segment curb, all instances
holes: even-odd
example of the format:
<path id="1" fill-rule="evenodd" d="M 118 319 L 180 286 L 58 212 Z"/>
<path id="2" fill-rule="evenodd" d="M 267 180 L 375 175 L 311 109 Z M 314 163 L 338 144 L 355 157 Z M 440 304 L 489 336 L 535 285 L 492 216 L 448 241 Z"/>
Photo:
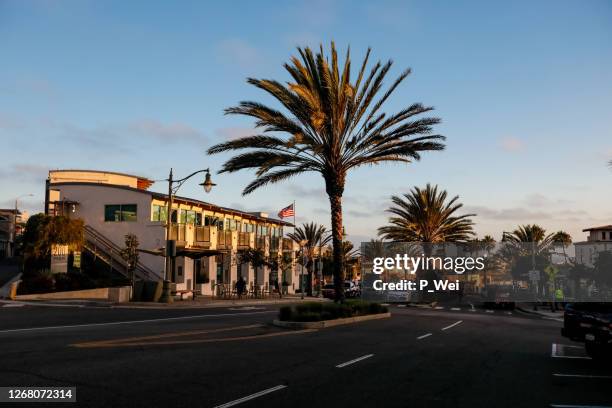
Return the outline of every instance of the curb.
<path id="1" fill-rule="evenodd" d="M 281 321 L 276 319 L 273 321 L 273 325 L 279 327 L 291 329 L 318 329 L 361 322 L 363 321 L 384 319 L 391 317 L 391 312 L 383 313 L 345 318 L 330 320 L 310 322 Z"/>

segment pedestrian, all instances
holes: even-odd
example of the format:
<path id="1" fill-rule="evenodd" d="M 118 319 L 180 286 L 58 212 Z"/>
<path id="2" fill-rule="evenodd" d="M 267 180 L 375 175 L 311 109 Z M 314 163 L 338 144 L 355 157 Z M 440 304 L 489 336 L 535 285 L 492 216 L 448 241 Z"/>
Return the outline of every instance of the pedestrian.
<path id="1" fill-rule="evenodd" d="M 282 292 L 280 288 L 279 281 L 280 280 L 276 279 L 274 281 L 274 285 L 275 289 L 278 293 L 279 294 L 279 298 L 282 298 Z"/>
<path id="2" fill-rule="evenodd" d="M 241 299 L 241 297 L 245 290 L 246 286 L 246 282 L 243 276 L 240 276 L 240 277 L 236 284 L 236 291 L 239 299 Z"/>

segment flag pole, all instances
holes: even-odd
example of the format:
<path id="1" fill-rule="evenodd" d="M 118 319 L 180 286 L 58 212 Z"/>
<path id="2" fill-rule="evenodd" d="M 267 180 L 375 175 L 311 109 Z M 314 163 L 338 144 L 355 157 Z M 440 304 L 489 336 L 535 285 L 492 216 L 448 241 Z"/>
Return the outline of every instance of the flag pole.
<path id="1" fill-rule="evenodd" d="M 295 232 L 295 228 L 296 222 L 295 217 L 296 219 L 295 212 L 296 214 L 295 199 L 293 202 L 293 222 L 294 234 Z"/>

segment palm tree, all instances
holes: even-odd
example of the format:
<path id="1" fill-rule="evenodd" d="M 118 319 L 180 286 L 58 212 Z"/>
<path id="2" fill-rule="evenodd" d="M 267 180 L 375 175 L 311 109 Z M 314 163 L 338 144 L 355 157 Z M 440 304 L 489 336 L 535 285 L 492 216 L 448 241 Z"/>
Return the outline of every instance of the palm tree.
<path id="1" fill-rule="evenodd" d="M 547 250 L 554 241 L 555 233 L 546 234 L 546 230 L 537 224 L 528 225 L 521 225 L 510 233 L 504 233 L 504 237 L 503 241 L 509 243 L 511 247 L 518 249 L 522 252 L 526 249 L 525 243 L 532 243 L 535 254 L 538 254 Z"/>
<path id="2" fill-rule="evenodd" d="M 302 246 L 304 252 L 308 259 L 307 265 L 303 265 L 307 268 L 308 274 L 308 287 L 309 295 L 312 295 L 312 267 L 314 264 L 314 258 L 318 247 L 319 250 L 330 242 L 331 237 L 327 232 L 326 227 L 314 222 L 309 223 L 305 223 L 300 227 L 296 227 L 294 232 L 287 234 L 288 237 Z"/>
<path id="3" fill-rule="evenodd" d="M 366 74 L 370 53 L 369 48 L 355 78 L 351 77 L 350 49 L 347 51 L 342 68 L 333 41 L 329 57 L 325 55 L 322 44 L 316 55 L 309 47 L 297 49 L 300 56 L 283 65 L 293 79 L 285 84 L 274 80 L 249 78 L 248 82 L 273 96 L 283 107 L 283 111 L 255 102 L 243 101 L 237 106 L 226 109 L 225 113 L 254 117 L 256 126 L 262 130 L 261 134 L 244 137 L 213 146 L 208 150 L 209 154 L 240 150 L 247 150 L 226 161 L 219 173 L 234 172 L 246 169 L 256 169 L 256 178 L 243 189 L 244 196 L 269 183 L 276 183 L 306 172 L 317 172 L 323 177 L 330 202 L 335 284 L 337 300 L 342 300 L 343 265 L 342 260 L 342 199 L 348 172 L 360 166 L 378 164 L 386 161 L 409 163 L 419 160 L 421 151 L 442 150 L 444 136 L 432 134 L 432 126 L 441 122 L 437 117 L 415 118 L 434 109 L 417 102 L 393 114 L 387 115 L 380 110 L 391 95 L 411 71 L 405 69 L 383 93 L 383 82 L 393 64 L 390 60 L 384 64 L 377 62 Z"/>
<path id="4" fill-rule="evenodd" d="M 447 192 L 443 190 L 439 191 L 437 186 L 433 186 L 428 183 L 424 189 L 415 186 L 409 193 L 399 196 L 392 196 L 391 200 L 393 204 L 387 211 L 394 215 L 388 219 L 389 225 L 378 228 L 378 234 L 388 240 L 400 242 L 419 242 L 427 244 L 446 242 L 464 242 L 474 235 L 472 227 L 473 223 L 470 217 L 476 214 L 455 215 L 463 205 L 458 202 L 459 197 L 455 196 L 449 200 Z M 431 245 L 424 245 L 425 252 L 430 251 Z"/>
<path id="5" fill-rule="evenodd" d="M 556 232 L 553 237 L 553 243 L 562 247 L 564 259 L 564 261 L 567 265 L 567 258 L 566 247 L 570 245 L 571 245 L 572 241 L 571 235 L 570 234 L 566 232 L 561 230 L 561 231 Z"/>

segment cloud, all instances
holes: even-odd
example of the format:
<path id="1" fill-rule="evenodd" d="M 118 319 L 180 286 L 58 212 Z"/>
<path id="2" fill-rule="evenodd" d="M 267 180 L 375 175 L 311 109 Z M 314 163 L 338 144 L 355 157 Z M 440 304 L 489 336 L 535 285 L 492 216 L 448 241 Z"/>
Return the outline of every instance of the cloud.
<path id="1" fill-rule="evenodd" d="M 472 206 L 466 205 L 461 209 L 466 213 L 473 213 L 482 218 L 494 220 L 511 220 L 516 222 L 523 223 L 532 220 L 543 219 L 552 219 L 552 213 L 543 211 L 533 211 L 529 209 L 518 207 L 502 209 L 494 209 L 484 206 Z"/>
<path id="2" fill-rule="evenodd" d="M 540 193 L 535 193 L 527 196 L 524 201 L 528 206 L 535 207 L 549 207 L 563 205 L 568 205 L 576 203 L 570 200 L 560 199 L 553 199 L 548 196 L 544 195 Z"/>
<path id="3" fill-rule="evenodd" d="M 215 131 L 216 135 L 226 140 L 233 140 L 248 136 L 251 136 L 259 133 L 254 128 L 240 127 L 226 127 L 224 128 L 220 128 Z"/>
<path id="4" fill-rule="evenodd" d="M 524 150 L 525 146 L 524 142 L 520 139 L 513 137 L 505 137 L 500 140 L 500 146 L 504 151 L 509 152 L 519 152 L 523 150 Z"/>
<path id="5" fill-rule="evenodd" d="M 13 131 L 22 129 L 26 127 L 26 124 L 21 120 L 17 118 L 10 115 L 6 114 L 0 112 L 0 130 L 8 130 Z"/>
<path id="6" fill-rule="evenodd" d="M 112 151 L 116 153 L 133 153 L 140 147 L 151 142 L 169 145 L 186 144 L 204 144 L 206 138 L 200 131 L 186 124 L 178 122 L 165 123 L 154 119 L 142 119 L 129 122 L 114 124 L 99 124 L 92 127 L 87 127 L 68 122 L 59 122 L 52 120 L 41 121 L 40 125 L 47 130 L 51 129 L 59 133 L 59 139 L 70 140 L 79 147 L 87 147 L 102 151 Z"/>
<path id="7" fill-rule="evenodd" d="M 164 141 L 170 140 L 179 141 L 201 141 L 205 138 L 200 131 L 186 124 L 177 122 L 169 123 L 163 123 L 157 120 L 148 119 L 138 121 L 126 124 L 127 130 L 138 133 L 142 136 L 149 136 Z"/>
<path id="8" fill-rule="evenodd" d="M 48 166 L 37 164 L 25 164 L 13 164 L 4 168 L 0 168 L 0 178 L 8 181 L 29 182 L 35 181 L 36 182 L 44 181 L 47 177 L 50 167 Z"/>
<path id="9" fill-rule="evenodd" d="M 233 38 L 223 40 L 216 46 L 217 55 L 222 62 L 229 64 L 237 64 L 243 68 L 248 68 L 261 62 L 261 54 L 259 50 L 241 39 Z"/>

